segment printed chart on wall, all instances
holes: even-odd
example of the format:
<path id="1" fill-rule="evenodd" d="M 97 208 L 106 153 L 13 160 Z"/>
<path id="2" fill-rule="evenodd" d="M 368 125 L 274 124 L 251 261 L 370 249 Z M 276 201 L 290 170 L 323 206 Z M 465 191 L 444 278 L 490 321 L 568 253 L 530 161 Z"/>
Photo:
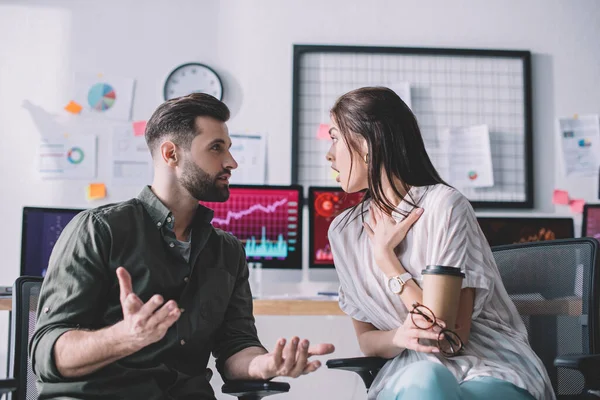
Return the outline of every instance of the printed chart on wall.
<path id="1" fill-rule="evenodd" d="M 266 183 L 266 136 L 258 134 L 251 135 L 245 134 L 231 134 L 232 145 L 230 151 L 232 155 L 238 164 L 238 168 L 232 171 L 232 176 L 229 183 L 236 185 L 239 184 L 251 184 L 258 185 Z"/>
<path id="2" fill-rule="evenodd" d="M 339 97 L 349 91 L 368 86 L 381 86 L 389 88 L 403 100 L 415 115 L 429 156 L 444 180 L 461 191 L 475 207 L 500 208 L 533 208 L 533 181 L 530 53 L 526 51 L 496 50 L 416 48 L 304 45 L 294 45 L 292 135 L 292 182 L 306 186 L 328 186 L 337 184 L 325 156 L 331 144 L 329 136 L 330 120 L 329 111 Z"/>
<path id="3" fill-rule="evenodd" d="M 112 184 L 118 186 L 124 186 L 129 185 L 138 186 L 151 184 L 153 175 L 152 159 L 144 137 L 144 136 L 134 136 L 134 130 L 132 125 L 123 125 L 114 128 L 112 140 Z"/>
<path id="4" fill-rule="evenodd" d="M 90 115 L 104 117 L 110 119 L 127 121 L 130 119 L 133 99 L 134 79 L 98 74 L 79 73 L 75 75 L 75 93 L 73 101 L 82 106 L 81 115 Z"/>
<path id="5" fill-rule="evenodd" d="M 94 135 L 66 135 L 62 137 L 53 137 L 43 138 L 39 144 L 37 156 L 38 161 L 37 166 L 38 175 L 43 179 L 62 179 L 66 180 L 75 179 L 92 179 L 96 177 L 97 147 L 97 137 Z"/>
<path id="6" fill-rule="evenodd" d="M 600 165 L 600 117 L 597 115 L 588 115 L 586 116 L 576 116 L 572 118 L 559 118 L 559 127 L 564 168 L 566 176 L 595 176 L 598 172 L 598 168 Z"/>
<path id="7" fill-rule="evenodd" d="M 300 231 L 298 217 L 299 199 L 299 190 L 232 187 L 230 191 L 230 198 L 224 203 L 203 202 L 201 203 L 215 211 L 212 225 L 236 236 L 243 244 L 249 261 L 256 260 L 264 263 L 270 260 L 282 260 L 300 257 L 301 249 L 296 246 Z"/>

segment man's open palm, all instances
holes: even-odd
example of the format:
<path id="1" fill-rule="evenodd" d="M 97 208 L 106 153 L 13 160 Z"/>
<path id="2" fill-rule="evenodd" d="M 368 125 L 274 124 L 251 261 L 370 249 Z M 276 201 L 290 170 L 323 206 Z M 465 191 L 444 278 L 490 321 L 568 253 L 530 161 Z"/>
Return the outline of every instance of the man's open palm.
<path id="1" fill-rule="evenodd" d="M 120 288 L 120 300 L 123 312 L 123 321 L 119 322 L 120 326 L 118 331 L 122 338 L 130 343 L 136 351 L 145 347 L 162 339 L 168 330 L 178 319 L 181 313 L 175 301 L 171 300 L 163 305 L 164 301 L 163 297 L 159 295 L 154 295 L 144 304 L 140 298 L 133 292 L 132 281 L 130 275 L 125 268 L 120 267 L 116 270 Z"/>
<path id="2" fill-rule="evenodd" d="M 305 339 L 301 340 L 296 336 L 286 344 L 286 339 L 279 339 L 273 352 L 265 354 L 259 357 L 259 361 L 256 365 L 259 370 L 259 375 L 263 379 L 268 379 L 279 376 L 286 376 L 295 378 L 301 375 L 307 374 L 316 371 L 321 365 L 319 360 L 309 361 L 309 357 L 319 355 L 324 355 L 332 353 L 335 349 L 333 344 L 321 344 L 311 347 L 309 341 Z"/>

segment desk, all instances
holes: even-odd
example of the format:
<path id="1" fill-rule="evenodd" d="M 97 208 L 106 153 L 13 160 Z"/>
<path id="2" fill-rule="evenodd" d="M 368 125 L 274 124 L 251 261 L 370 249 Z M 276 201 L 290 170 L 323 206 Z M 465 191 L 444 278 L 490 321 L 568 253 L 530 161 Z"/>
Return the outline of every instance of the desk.
<path id="1" fill-rule="evenodd" d="M 324 301 L 308 300 L 264 300 L 258 299 L 253 302 L 255 315 L 304 316 L 312 316 L 325 315 L 342 316 L 346 315 L 339 308 L 337 301 L 328 300 Z M 582 313 L 582 299 L 577 297 L 569 297 L 565 298 L 546 300 L 515 300 L 514 302 L 521 315 L 538 316 L 564 315 L 575 316 L 580 316 Z M 0 299 L 0 310 L 5 310 L 10 311 L 12 307 L 12 303 L 11 299 Z"/>

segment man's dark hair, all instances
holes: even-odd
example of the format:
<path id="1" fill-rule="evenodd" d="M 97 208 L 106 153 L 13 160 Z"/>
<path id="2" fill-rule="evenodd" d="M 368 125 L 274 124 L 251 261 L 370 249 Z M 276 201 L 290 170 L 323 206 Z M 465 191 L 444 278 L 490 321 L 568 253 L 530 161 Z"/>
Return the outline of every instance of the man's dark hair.
<path id="1" fill-rule="evenodd" d="M 145 131 L 145 138 L 148 146 L 152 154 L 162 141 L 167 138 L 177 145 L 185 149 L 189 149 L 195 136 L 200 133 L 196 125 L 196 118 L 204 116 L 211 117 L 220 121 L 225 122 L 230 118 L 230 111 L 226 105 L 211 95 L 200 93 L 194 93 L 189 95 L 172 99 L 165 102 L 158 107 L 148 121 Z"/>

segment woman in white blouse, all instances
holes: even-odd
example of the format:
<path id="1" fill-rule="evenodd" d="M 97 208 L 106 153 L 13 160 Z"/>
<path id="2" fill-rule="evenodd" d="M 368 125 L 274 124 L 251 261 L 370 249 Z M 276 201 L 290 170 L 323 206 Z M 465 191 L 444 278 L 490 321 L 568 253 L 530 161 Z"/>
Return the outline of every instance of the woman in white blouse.
<path id="1" fill-rule="evenodd" d="M 466 198 L 442 180 L 428 157 L 416 119 L 405 103 L 392 91 L 386 88 L 367 87 L 347 93 L 338 99 L 331 111 L 331 147 L 326 156 L 333 169 L 339 172 L 337 179 L 346 193 L 366 190 L 363 202 L 339 215 L 330 226 L 329 237 L 340 282 L 340 306 L 352 319 L 361 350 L 366 355 L 390 359 L 379 373 L 369 392 L 369 398 L 381 400 L 400 399 L 534 399 L 543 400 L 555 398 L 548 376 L 542 363 L 530 347 L 524 325 L 502 282 L 489 246 L 478 225 L 474 211 Z M 422 301 L 421 272 L 427 265 L 457 266 L 465 273 L 455 330 L 465 345 L 459 354 L 451 358 L 443 355 L 435 344 L 440 327 L 423 330 L 415 326 L 409 313 L 414 303 Z M 387 283 L 397 278 L 406 283 L 399 287 Z"/>

